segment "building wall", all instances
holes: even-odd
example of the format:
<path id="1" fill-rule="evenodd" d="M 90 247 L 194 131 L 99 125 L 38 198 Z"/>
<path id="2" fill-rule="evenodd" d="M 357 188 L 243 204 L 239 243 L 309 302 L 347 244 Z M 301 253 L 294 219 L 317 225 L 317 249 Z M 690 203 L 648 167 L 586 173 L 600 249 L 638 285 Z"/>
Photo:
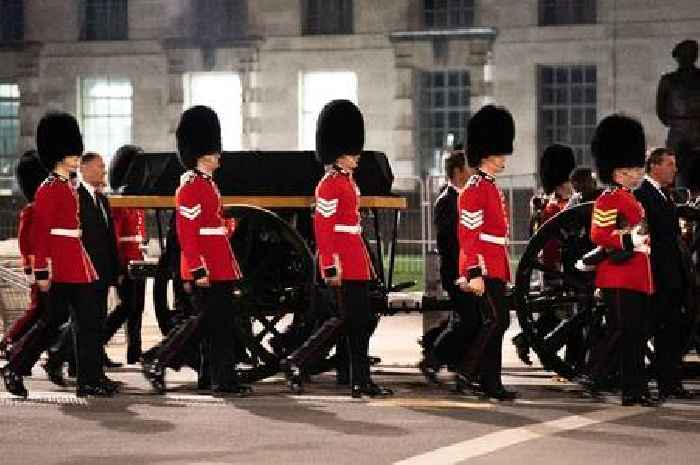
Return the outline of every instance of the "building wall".
<path id="1" fill-rule="evenodd" d="M 22 94 L 21 123 L 22 148 L 33 146 L 34 129 L 42 113 L 49 109 L 78 110 L 78 78 L 96 75 L 123 76 L 133 80 L 133 141 L 148 150 L 174 150 L 174 131 L 183 103 L 182 75 L 194 71 L 235 71 L 241 73 L 243 85 L 243 144 L 246 149 L 297 149 L 299 145 L 299 76 L 303 71 L 350 70 L 357 72 L 359 100 L 367 122 L 367 149 L 386 151 L 398 176 L 415 176 L 416 76 L 419 71 L 449 68 L 468 69 L 471 76 L 472 110 L 492 100 L 512 110 L 517 124 L 516 152 L 507 170 L 511 175 L 536 171 L 537 147 L 537 66 L 545 64 L 595 64 L 598 71 L 598 117 L 617 110 L 638 116 L 647 128 L 650 146 L 664 143 L 665 131 L 655 116 L 654 99 L 659 75 L 676 67 L 669 53 L 674 44 L 686 38 L 700 38 L 700 11 L 695 0 L 598 0 L 598 24 L 560 27 L 538 27 L 538 0 L 476 0 L 475 25 L 497 28 L 497 39 L 453 37 L 441 39 L 398 39 L 391 33 L 420 30 L 422 19 L 422 0 L 354 0 L 354 34 L 339 36 L 301 36 L 300 2 L 283 0 L 248 0 L 250 40 L 205 47 L 193 39 L 190 0 L 130 0 L 129 5 L 129 41 L 81 42 L 77 0 L 25 0 L 25 42 L 21 47 L 0 45 L 0 80 L 19 81 Z"/>

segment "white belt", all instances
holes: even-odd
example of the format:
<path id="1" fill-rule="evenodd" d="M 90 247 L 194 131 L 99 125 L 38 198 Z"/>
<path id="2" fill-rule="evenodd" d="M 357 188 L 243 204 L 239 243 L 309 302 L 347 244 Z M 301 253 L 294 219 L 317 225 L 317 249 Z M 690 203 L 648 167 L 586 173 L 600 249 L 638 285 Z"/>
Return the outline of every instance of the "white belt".
<path id="1" fill-rule="evenodd" d="M 499 245 L 506 245 L 507 241 L 507 237 L 502 237 L 490 235 L 485 233 L 480 233 L 479 236 L 480 240 L 487 242 L 488 242 Z"/>
<path id="2" fill-rule="evenodd" d="M 636 252 L 639 252 L 644 254 L 649 255 L 651 251 L 650 248 L 651 247 L 647 244 L 642 244 L 644 245 L 637 246 L 632 249 Z"/>
<path id="3" fill-rule="evenodd" d="M 127 236 L 121 237 L 119 238 L 119 242 L 142 242 L 144 238 L 140 235 L 135 235 L 133 236 Z"/>
<path id="4" fill-rule="evenodd" d="M 360 225 L 349 225 L 337 224 L 335 225 L 334 226 L 334 231 L 337 232 L 353 234 L 357 234 L 358 235 L 362 233 L 362 226 Z"/>
<path id="5" fill-rule="evenodd" d="M 51 235 L 68 237 L 75 238 L 81 238 L 81 229 L 69 229 L 57 228 L 53 228 L 49 231 Z"/>
<path id="6" fill-rule="evenodd" d="M 203 236 L 224 236 L 227 234 L 227 230 L 225 227 L 221 226 L 222 227 L 203 227 L 199 229 L 199 234 Z"/>

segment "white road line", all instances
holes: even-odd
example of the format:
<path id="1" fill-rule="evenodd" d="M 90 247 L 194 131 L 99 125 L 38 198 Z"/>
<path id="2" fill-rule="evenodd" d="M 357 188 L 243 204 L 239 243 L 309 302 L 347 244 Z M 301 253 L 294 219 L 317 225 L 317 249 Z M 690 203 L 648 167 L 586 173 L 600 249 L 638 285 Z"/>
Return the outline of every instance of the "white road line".
<path id="1" fill-rule="evenodd" d="M 650 410 L 640 407 L 620 407 L 598 411 L 585 415 L 574 415 L 551 421 L 499 431 L 444 447 L 396 462 L 394 465 L 430 465 L 434 464 L 451 465 L 459 463 L 475 457 L 485 455 L 521 443 L 566 431 L 583 428 L 596 424 L 612 421 L 625 417 L 635 415 Z"/>

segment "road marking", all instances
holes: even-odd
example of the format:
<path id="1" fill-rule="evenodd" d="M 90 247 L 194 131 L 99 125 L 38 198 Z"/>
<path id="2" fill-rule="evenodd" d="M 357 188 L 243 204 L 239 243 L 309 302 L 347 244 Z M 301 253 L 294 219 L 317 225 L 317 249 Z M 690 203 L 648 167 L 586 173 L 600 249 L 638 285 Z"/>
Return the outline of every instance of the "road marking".
<path id="1" fill-rule="evenodd" d="M 567 431 L 588 427 L 595 424 L 603 423 L 638 414 L 650 410 L 642 407 L 620 407 L 611 409 L 600 410 L 586 415 L 574 415 L 551 421 L 516 428 L 512 428 L 496 432 L 443 447 L 396 462 L 394 465 L 426 465 L 431 464 L 450 465 L 459 463 L 478 456 L 486 455 L 505 448 L 535 439 Z"/>
<path id="2" fill-rule="evenodd" d="M 436 398 L 389 398 L 391 399 L 371 400 L 368 405 L 379 407 L 393 407 L 416 408 L 454 408 L 477 409 L 490 409 L 495 408 L 495 404 L 482 401 L 456 400 L 452 400 Z"/>

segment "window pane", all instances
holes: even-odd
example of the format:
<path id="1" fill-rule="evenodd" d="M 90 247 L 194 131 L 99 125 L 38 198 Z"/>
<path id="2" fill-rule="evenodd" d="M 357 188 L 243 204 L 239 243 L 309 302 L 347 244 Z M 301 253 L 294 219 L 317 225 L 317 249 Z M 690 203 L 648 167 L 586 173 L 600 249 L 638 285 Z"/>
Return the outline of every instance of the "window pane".
<path id="1" fill-rule="evenodd" d="M 24 17 L 23 0 L 0 0 L 0 42 L 21 41 L 24 35 Z"/>
<path id="2" fill-rule="evenodd" d="M 81 0 L 80 4 L 82 9 L 83 27 L 82 38 L 85 40 L 124 40 L 128 38 L 128 11 L 127 0 Z"/>
<path id="3" fill-rule="evenodd" d="M 352 0 L 303 0 L 303 19 L 302 30 L 303 34 L 351 34 L 353 30 L 353 4 Z"/>
<path id="4" fill-rule="evenodd" d="M 468 27 L 473 25 L 473 20 L 474 0 L 424 0 L 423 4 L 424 8 L 423 12 L 424 18 L 424 27 L 429 28 L 451 28 Z"/>
<path id="5" fill-rule="evenodd" d="M 442 170 L 439 154 L 445 143 L 448 134 L 454 134 L 454 143 L 464 143 L 466 122 L 469 116 L 470 100 L 470 86 L 469 72 L 462 70 L 423 71 L 417 78 L 419 88 L 416 93 L 419 97 L 419 115 L 430 114 L 430 118 L 423 116 L 417 119 L 416 123 L 418 127 L 417 134 L 419 138 L 417 145 L 420 151 L 416 156 L 417 164 L 417 169 L 422 175 L 429 172 L 437 173 Z"/>
<path id="6" fill-rule="evenodd" d="M 597 0 L 539 0 L 539 10 L 540 14 L 539 22 L 540 26 L 579 24 L 592 24 L 596 22 L 597 18 L 596 10 L 597 8 Z"/>
<path id="7" fill-rule="evenodd" d="M 539 83 L 538 121 L 540 138 L 539 142 L 540 154 L 550 143 L 560 143 L 570 145 L 575 152 L 582 154 L 579 162 L 585 165 L 592 166 L 592 160 L 590 156 L 590 141 L 596 125 L 597 102 L 596 97 L 596 66 L 563 65 L 559 66 L 540 66 Z M 553 88 L 552 77 L 556 82 Z"/>
<path id="8" fill-rule="evenodd" d="M 347 99 L 358 105 L 358 86 L 357 75 L 353 72 L 307 72 L 302 77 L 302 91 L 300 135 L 300 150 L 315 150 L 315 139 L 316 123 L 321 110 L 330 101 L 337 99 Z"/>
<path id="9" fill-rule="evenodd" d="M 127 79 L 111 78 L 82 78 L 81 83 L 81 102 L 80 107 L 81 123 L 86 151 L 94 151 L 99 153 L 108 161 L 118 148 L 125 144 L 132 143 L 131 129 L 132 125 L 132 99 L 133 91 L 131 82 Z"/>
<path id="10" fill-rule="evenodd" d="M 242 114 L 242 88 L 239 74 L 233 73 L 204 72 L 206 73 L 191 73 L 184 76 L 185 97 L 185 107 L 188 108 L 195 105 L 204 105 L 210 107 L 216 112 L 220 122 L 222 133 L 222 149 L 228 151 L 242 150 L 242 135 L 243 131 Z"/>

